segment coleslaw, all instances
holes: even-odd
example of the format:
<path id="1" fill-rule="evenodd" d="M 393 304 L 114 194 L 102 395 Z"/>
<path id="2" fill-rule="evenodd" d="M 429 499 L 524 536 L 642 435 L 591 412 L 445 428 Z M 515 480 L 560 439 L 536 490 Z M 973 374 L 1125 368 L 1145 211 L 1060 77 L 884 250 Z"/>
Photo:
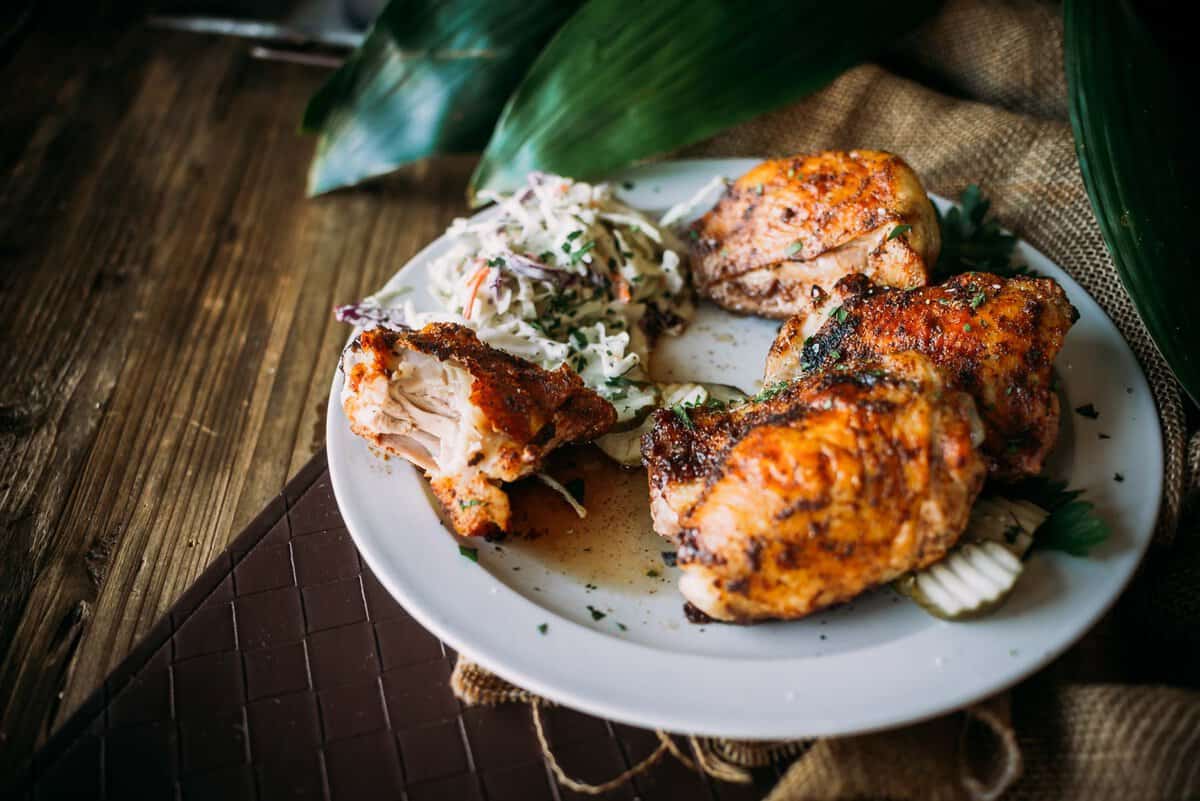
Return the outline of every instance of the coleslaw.
<path id="1" fill-rule="evenodd" d="M 446 232 L 454 246 L 429 266 L 430 290 L 442 309 L 417 310 L 410 301 L 381 294 L 337 310 L 339 319 L 353 323 L 420 326 L 432 321 L 448 321 L 470 326 L 485 343 L 552 370 L 567 363 L 590 387 L 615 406 L 619 422 L 628 422 L 659 402 L 659 391 L 648 376 L 648 352 L 656 336 L 681 332 L 695 310 L 682 245 L 674 233 L 618 201 L 608 184 L 591 184 L 534 172 L 523 189 L 510 196 L 490 195 L 499 212 L 481 220 L 457 219 Z"/>

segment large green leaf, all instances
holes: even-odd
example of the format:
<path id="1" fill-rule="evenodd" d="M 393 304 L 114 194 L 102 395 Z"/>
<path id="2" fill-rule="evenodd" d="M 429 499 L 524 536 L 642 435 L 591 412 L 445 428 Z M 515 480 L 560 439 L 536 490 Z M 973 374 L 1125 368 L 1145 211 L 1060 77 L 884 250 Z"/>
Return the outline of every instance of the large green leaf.
<path id="1" fill-rule="evenodd" d="M 1189 93 L 1184 72 L 1172 69 L 1147 26 L 1127 0 L 1067 0 L 1065 7 L 1065 59 L 1070 98 L 1070 114 L 1084 181 L 1105 241 L 1124 284 L 1162 354 L 1194 401 L 1200 398 L 1200 328 L 1195 317 L 1200 290 L 1200 269 L 1193 226 L 1200 211 L 1200 168 L 1195 157 L 1196 107 L 1194 84 Z"/>
<path id="2" fill-rule="evenodd" d="M 580 178 L 593 177 L 700 139 L 820 88 L 847 68 L 892 43 L 936 9 L 937 0 L 915 0 L 902 6 L 880 0 L 758 0 L 742 3 L 725 0 L 661 0 L 637 4 L 619 0 L 591 0 L 566 23 L 541 54 L 504 111 L 471 184 L 472 196 L 482 189 L 513 190 L 531 170 L 545 170 Z"/>
<path id="3" fill-rule="evenodd" d="M 558 0 L 390 0 L 367 35 L 362 45 L 310 100 L 303 119 L 303 129 L 321 135 L 307 181 L 309 194 L 319 194 L 389 172 L 401 165 L 436 152 L 473 152 L 483 148 L 503 105 L 544 44 L 580 3 Z"/>

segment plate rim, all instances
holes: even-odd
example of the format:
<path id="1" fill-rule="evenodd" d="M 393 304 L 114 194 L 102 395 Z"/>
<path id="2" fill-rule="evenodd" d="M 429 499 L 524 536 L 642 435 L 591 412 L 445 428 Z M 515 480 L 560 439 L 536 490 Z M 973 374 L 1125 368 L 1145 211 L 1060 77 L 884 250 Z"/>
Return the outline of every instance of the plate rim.
<path id="1" fill-rule="evenodd" d="M 904 714 L 880 715 L 847 727 L 832 720 L 812 721 L 799 714 L 789 723 L 710 721 L 692 714 L 667 716 L 648 710 L 631 709 L 627 702 L 596 697 L 515 666 L 492 648 L 465 641 L 457 627 L 447 624 L 442 613 L 415 596 L 387 568 L 385 556 L 377 550 L 353 502 L 349 483 L 351 479 L 342 449 L 351 440 L 339 402 L 342 374 L 335 369 L 326 416 L 326 443 L 332 488 L 347 528 L 361 555 L 382 586 L 424 627 L 455 650 L 516 685 L 548 699 L 620 723 L 705 736 L 785 739 L 867 733 L 915 723 L 958 709 L 1014 686 L 1075 645 L 1120 598 L 1146 554 L 1161 507 L 1164 480 L 1162 424 L 1144 369 L 1111 318 L 1091 295 L 1051 259 L 1021 239 L 1021 246 L 1057 268 L 1092 303 L 1128 354 L 1154 414 L 1152 442 L 1143 443 L 1155 465 L 1149 488 L 1155 491 L 1150 529 L 1130 546 L 1136 550 L 1132 563 L 1109 597 L 1092 607 L 1074 633 L 1007 674 L 1003 680 L 992 682 L 986 691 L 946 692 L 931 700 L 911 702 Z M 541 607 L 480 569 L 473 571 L 492 581 L 491 595 L 510 594 L 518 606 L 526 605 L 555 620 L 555 629 L 564 628 L 569 636 L 574 630 L 608 638 L 607 646 L 621 655 L 635 657 L 637 651 L 653 653 L 652 662 L 661 652 L 639 643 L 622 640 L 582 626 Z M 715 175 L 724 171 L 716 165 L 755 164 L 759 159 L 688 159 L 659 162 L 622 171 L 609 179 L 614 182 L 664 169 L 706 170 Z M 426 253 L 441 241 L 441 235 L 426 245 L 390 278 L 388 284 L 412 264 L 427 258 Z M 710 662 L 738 662 L 722 657 L 691 653 L 678 657 L 700 665 Z M 546 647 L 555 638 L 542 638 L 543 651 L 561 650 L 565 644 Z M 860 659 L 873 648 L 840 655 Z M 814 659 L 781 658 L 778 662 L 819 661 Z"/>

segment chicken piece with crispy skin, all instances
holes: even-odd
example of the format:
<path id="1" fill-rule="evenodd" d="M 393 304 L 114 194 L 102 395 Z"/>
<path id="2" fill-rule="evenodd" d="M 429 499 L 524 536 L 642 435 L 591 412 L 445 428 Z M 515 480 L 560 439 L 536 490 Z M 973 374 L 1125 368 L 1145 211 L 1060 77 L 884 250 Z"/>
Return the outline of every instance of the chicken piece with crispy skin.
<path id="1" fill-rule="evenodd" d="M 509 531 L 510 504 L 501 486 L 536 471 L 544 457 L 561 444 L 593 438 L 605 432 L 617 420 L 613 405 L 585 386 L 579 376 L 565 365 L 552 372 L 482 343 L 470 329 L 454 323 L 432 323 L 419 330 L 370 329 L 359 334 L 343 354 L 344 387 L 341 400 L 352 431 L 383 450 L 405 458 L 425 471 L 456 532 L 463 536 L 493 536 Z"/>
<path id="2" fill-rule="evenodd" d="M 692 273 L 700 294 L 730 310 L 777 318 L 800 316 L 810 335 L 823 321 L 830 308 L 829 296 L 838 280 L 851 273 L 864 273 L 878 284 L 905 288 L 926 285 L 940 248 L 940 231 L 935 211 L 915 173 L 901 158 L 881 151 L 857 150 L 846 152 L 834 151 L 762 162 L 731 185 L 713 209 L 693 224 Z"/>
<path id="3" fill-rule="evenodd" d="M 686 418 L 660 410 L 643 443 L 656 530 L 678 543 L 677 563 L 683 572 L 679 585 L 685 599 L 713 618 L 734 622 L 798 618 L 852 598 L 870 588 L 937 561 L 957 542 L 987 472 L 976 446 L 983 434 L 970 396 L 946 387 L 944 375 L 924 355 L 907 353 L 799 379 L 766 398 L 728 411 L 696 409 Z"/>
<path id="4" fill-rule="evenodd" d="M 922 352 L 946 372 L 953 386 L 974 396 L 988 435 L 983 448 L 993 474 L 1003 479 L 1038 474 L 1058 435 L 1060 406 L 1052 385 L 1052 366 L 1067 332 L 1079 316 L 1058 283 L 1048 278 L 1016 277 L 1007 279 L 987 273 L 963 273 L 939 285 L 905 291 L 873 286 L 859 275 L 848 279 L 837 289 L 845 298 L 840 308 L 811 339 L 804 336 L 802 319 L 790 319 L 782 328 L 768 356 L 765 382 L 787 380 L 810 370 L 835 369 L 838 365 L 909 350 Z"/>

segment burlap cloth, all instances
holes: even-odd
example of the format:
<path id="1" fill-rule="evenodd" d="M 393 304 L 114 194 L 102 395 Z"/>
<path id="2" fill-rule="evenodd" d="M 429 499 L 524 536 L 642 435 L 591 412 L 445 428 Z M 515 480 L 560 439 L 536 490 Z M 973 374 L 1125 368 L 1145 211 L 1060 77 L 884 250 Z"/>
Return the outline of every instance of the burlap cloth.
<path id="1" fill-rule="evenodd" d="M 877 147 L 904 155 L 932 191 L 954 198 L 970 183 L 980 184 L 1000 221 L 1066 269 L 1102 305 L 1132 347 L 1150 381 L 1165 439 L 1165 491 L 1154 547 L 1143 570 L 1114 613 L 1065 658 L 1013 691 L 978 707 L 902 730 L 810 743 L 748 743 L 665 737 L 652 759 L 677 758 L 722 780 L 745 780 L 744 769 L 772 759 L 794 759 L 768 801 L 847 801 L 851 799 L 940 799 L 994 798 L 1096 801 L 1138 799 L 1200 799 L 1200 619 L 1200 531 L 1183 501 L 1196 482 L 1200 437 L 1188 447 L 1181 391 L 1136 313 L 1108 256 L 1082 183 L 1067 115 L 1060 9 L 1044 3 L 952 0 L 936 18 L 901 43 L 882 66 L 864 65 L 848 72 L 819 94 L 685 149 L 679 156 L 776 156 L 827 148 Z M 454 688 L 466 703 L 530 702 L 537 723 L 540 701 L 464 659 L 455 671 Z M 804 31 L 797 31 L 797 47 L 804 47 Z"/>

